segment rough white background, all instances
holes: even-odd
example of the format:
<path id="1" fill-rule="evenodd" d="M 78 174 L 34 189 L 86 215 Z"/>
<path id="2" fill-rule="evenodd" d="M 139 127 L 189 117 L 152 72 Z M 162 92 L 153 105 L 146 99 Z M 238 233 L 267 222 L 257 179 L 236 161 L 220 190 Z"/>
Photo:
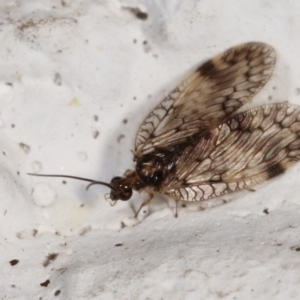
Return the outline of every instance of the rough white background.
<path id="1" fill-rule="evenodd" d="M 268 43 L 276 49 L 278 58 L 274 76 L 250 105 L 283 101 L 300 104 L 300 5 L 299 1 L 267 0 L 138 1 L 48 0 L 12 1 L 0 0 L 0 283 L 0 299 L 281 299 L 300 299 L 300 164 L 284 175 L 256 188 L 256 193 L 244 192 L 216 201 L 215 206 L 201 211 L 197 206 L 181 208 L 178 220 L 173 217 L 172 202 L 158 197 L 153 201 L 139 224 L 122 228 L 122 224 L 134 224 L 134 211 L 146 196 L 135 194 L 131 201 L 119 203 L 113 208 L 104 199 L 107 188 L 95 185 L 87 193 L 84 182 L 60 179 L 29 177 L 26 172 L 69 174 L 107 181 L 133 167 L 131 151 L 136 130 L 145 116 L 181 78 L 197 65 L 232 46 L 243 42 L 258 41 Z M 145 12 L 148 17 L 144 20 L 137 17 L 130 8 Z"/>

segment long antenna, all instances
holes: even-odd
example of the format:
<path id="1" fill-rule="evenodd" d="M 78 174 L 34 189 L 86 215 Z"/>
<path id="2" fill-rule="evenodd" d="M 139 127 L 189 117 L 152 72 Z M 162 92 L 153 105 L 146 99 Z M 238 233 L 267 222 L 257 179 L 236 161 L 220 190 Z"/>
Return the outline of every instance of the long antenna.
<path id="1" fill-rule="evenodd" d="M 109 184 L 101 181 L 98 181 L 91 179 L 80 177 L 68 175 L 64 175 L 48 174 L 40 174 L 28 173 L 26 174 L 31 176 L 48 177 L 55 177 L 64 178 L 68 178 L 85 181 L 90 182 L 92 183 L 85 188 L 88 189 L 91 185 L 98 184 L 103 185 L 108 187 L 113 190 L 116 191 L 116 189 Z"/>

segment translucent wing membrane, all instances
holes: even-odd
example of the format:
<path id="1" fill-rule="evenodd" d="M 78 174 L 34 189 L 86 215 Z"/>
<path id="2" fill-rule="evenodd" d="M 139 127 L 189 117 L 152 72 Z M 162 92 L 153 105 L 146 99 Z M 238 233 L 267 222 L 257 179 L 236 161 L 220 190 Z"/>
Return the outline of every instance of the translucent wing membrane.
<path id="1" fill-rule="evenodd" d="M 205 135 L 224 121 L 238 109 L 248 101 L 265 85 L 272 73 L 275 62 L 275 53 L 272 47 L 265 44 L 257 43 L 248 43 L 232 48 L 220 55 L 208 61 L 198 68 L 165 98 L 146 118 L 140 127 L 137 134 L 135 144 L 135 158 L 154 151 L 158 148 L 162 148 L 171 149 L 175 146 L 188 140 L 191 136 L 198 135 Z"/>
<path id="2" fill-rule="evenodd" d="M 285 103 L 258 107 L 253 109 L 233 116 L 228 120 L 213 130 L 207 136 L 200 138 L 194 146 L 187 146 L 177 161 L 175 172 L 169 174 L 159 191 L 169 195 L 175 199 L 187 201 L 197 201 L 206 200 L 253 186 L 282 173 L 288 168 L 300 160 L 300 107 Z"/>

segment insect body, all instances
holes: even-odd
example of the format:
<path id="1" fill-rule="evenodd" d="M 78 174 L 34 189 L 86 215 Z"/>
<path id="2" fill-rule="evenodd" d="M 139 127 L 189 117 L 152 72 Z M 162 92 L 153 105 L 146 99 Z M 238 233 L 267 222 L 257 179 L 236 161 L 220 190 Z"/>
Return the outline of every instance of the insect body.
<path id="1" fill-rule="evenodd" d="M 134 154 L 135 171 L 127 171 L 123 177 L 114 177 L 109 184 L 93 180 L 65 175 L 54 175 L 30 174 L 40 176 L 68 177 L 85 180 L 91 182 L 88 187 L 94 184 L 104 184 L 111 189 L 109 198 L 113 201 L 130 199 L 133 191 L 149 193 L 149 197 L 143 205 L 149 202 L 153 197 L 155 191 L 165 194 L 177 201 L 203 201 L 250 187 L 283 173 L 288 168 L 300 160 L 300 107 L 287 103 L 279 103 L 260 106 L 244 112 L 235 113 L 264 86 L 271 76 L 275 63 L 275 53 L 272 47 L 261 43 L 247 43 L 230 49 L 203 64 L 184 80 L 145 118 L 136 135 Z"/>

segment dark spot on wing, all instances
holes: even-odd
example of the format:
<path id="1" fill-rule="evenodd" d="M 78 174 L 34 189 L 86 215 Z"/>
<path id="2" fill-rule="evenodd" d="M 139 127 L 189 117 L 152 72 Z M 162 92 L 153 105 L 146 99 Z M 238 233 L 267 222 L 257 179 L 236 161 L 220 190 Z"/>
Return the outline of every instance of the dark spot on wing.
<path id="1" fill-rule="evenodd" d="M 58 296 L 60 294 L 60 290 L 56 290 L 54 294 L 56 296 Z"/>
<path id="2" fill-rule="evenodd" d="M 209 60 L 201 66 L 200 67 L 197 71 L 202 75 L 205 76 L 207 76 L 217 71 L 215 65 L 212 60 Z"/>
<path id="3" fill-rule="evenodd" d="M 275 165 L 271 167 L 267 170 L 268 176 L 269 179 L 281 174 L 284 173 L 285 169 L 280 163 L 279 163 L 275 164 Z"/>

